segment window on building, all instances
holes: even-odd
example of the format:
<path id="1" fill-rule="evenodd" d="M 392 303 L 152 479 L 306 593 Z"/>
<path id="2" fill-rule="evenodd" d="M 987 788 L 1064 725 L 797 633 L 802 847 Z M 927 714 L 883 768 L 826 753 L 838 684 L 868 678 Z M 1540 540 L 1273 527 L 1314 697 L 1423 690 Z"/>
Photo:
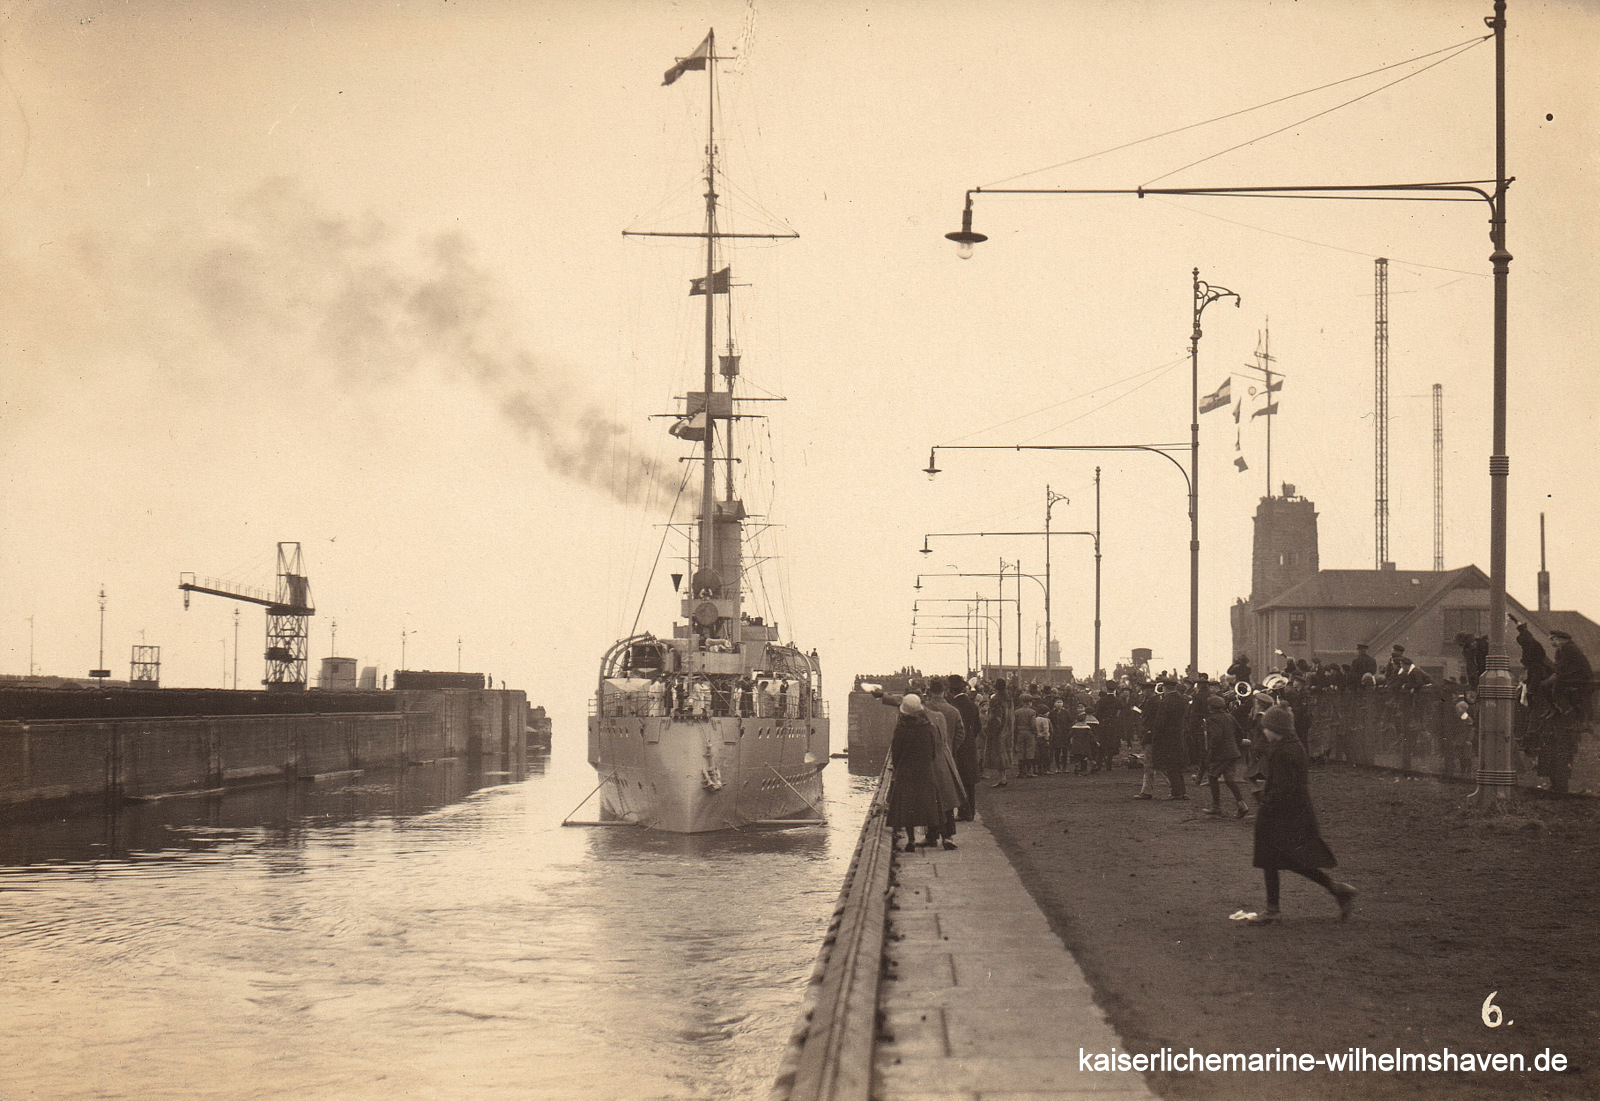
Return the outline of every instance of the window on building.
<path id="1" fill-rule="evenodd" d="M 1303 613 L 1290 613 L 1288 617 L 1288 642 L 1307 642 L 1307 614 Z"/>
<path id="2" fill-rule="evenodd" d="M 1442 610 L 1443 642 L 1446 654 L 1455 652 L 1455 635 L 1460 632 L 1465 632 L 1475 637 L 1487 634 L 1487 610 L 1479 608 L 1447 608 Z"/>

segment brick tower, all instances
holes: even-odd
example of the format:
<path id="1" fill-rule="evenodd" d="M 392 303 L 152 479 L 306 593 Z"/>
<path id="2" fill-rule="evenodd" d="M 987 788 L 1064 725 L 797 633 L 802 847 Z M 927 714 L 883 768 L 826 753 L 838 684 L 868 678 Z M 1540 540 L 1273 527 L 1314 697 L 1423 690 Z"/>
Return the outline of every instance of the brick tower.
<path id="1" fill-rule="evenodd" d="M 1313 501 L 1294 495 L 1294 486 L 1284 485 L 1284 495 L 1261 498 L 1254 521 L 1254 529 L 1251 604 L 1258 607 L 1319 572 L 1317 513 Z"/>
<path id="2" fill-rule="evenodd" d="M 1263 672 L 1268 664 L 1257 652 L 1253 609 L 1279 596 L 1301 582 L 1316 575 L 1319 570 L 1317 515 L 1313 502 L 1295 495 L 1295 487 L 1285 483 L 1282 495 L 1261 498 L 1254 521 L 1252 573 L 1252 591 L 1248 601 L 1239 600 L 1230 610 L 1234 652 L 1250 655 Z"/>

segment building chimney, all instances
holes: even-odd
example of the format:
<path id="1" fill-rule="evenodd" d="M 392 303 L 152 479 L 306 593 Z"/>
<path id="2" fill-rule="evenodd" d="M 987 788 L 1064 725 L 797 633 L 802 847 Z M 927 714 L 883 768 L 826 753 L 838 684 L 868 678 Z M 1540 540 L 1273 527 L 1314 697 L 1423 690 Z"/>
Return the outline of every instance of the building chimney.
<path id="1" fill-rule="evenodd" d="M 1551 611 L 1550 586 L 1550 576 L 1546 567 L 1545 544 L 1545 515 L 1541 512 L 1540 519 L 1540 569 L 1537 576 L 1537 606 L 1539 613 Z"/>

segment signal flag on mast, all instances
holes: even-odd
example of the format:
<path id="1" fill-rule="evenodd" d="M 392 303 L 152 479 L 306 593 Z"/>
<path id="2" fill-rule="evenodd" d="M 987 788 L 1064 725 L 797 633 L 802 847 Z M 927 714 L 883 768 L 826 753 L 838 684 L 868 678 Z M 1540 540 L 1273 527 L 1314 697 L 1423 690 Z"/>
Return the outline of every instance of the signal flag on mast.
<path id="1" fill-rule="evenodd" d="M 672 85 L 684 72 L 692 70 L 703 71 L 711 52 L 712 33 L 708 32 L 707 36 L 691 54 L 678 60 L 674 66 L 665 72 L 662 86 Z"/>
<path id="2" fill-rule="evenodd" d="M 730 268 L 726 267 L 711 275 L 711 294 L 729 294 L 730 282 Z M 703 295 L 707 293 L 706 287 L 707 277 L 692 277 L 690 296 Z"/>

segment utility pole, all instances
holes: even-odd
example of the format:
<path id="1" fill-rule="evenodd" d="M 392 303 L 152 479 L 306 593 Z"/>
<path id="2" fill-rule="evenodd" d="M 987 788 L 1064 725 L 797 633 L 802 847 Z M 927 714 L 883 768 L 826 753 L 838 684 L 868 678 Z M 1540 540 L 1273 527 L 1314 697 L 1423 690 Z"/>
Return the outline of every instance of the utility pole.
<path id="1" fill-rule="evenodd" d="M 234 690 L 238 690 L 238 659 L 239 633 L 241 613 L 236 607 L 233 612 L 234 622 L 234 653 L 232 671 L 232 686 Z"/>
<path id="2" fill-rule="evenodd" d="M 1198 674 L 1200 545 L 1198 508 L 1199 496 L 1198 466 L 1199 458 L 1199 439 L 1198 346 L 1202 336 L 1201 319 L 1205 307 L 1223 298 L 1233 297 L 1237 308 L 1241 303 L 1239 295 L 1225 288 L 1211 286 L 1199 279 L 1199 268 L 1193 269 L 1193 308 L 1190 350 L 1192 382 L 1191 423 L 1191 463 L 1189 486 L 1191 530 L 1190 553 L 1190 650 L 1188 671 L 1190 675 Z"/>
<path id="3" fill-rule="evenodd" d="M 1387 258 L 1376 258 L 1375 263 L 1374 457 L 1375 489 L 1375 568 L 1381 570 L 1390 568 L 1388 531 L 1389 511 L 1388 488 L 1388 337 Z"/>
<path id="4" fill-rule="evenodd" d="M 103 583 L 98 594 L 99 612 L 99 658 L 97 667 L 89 672 L 91 678 L 103 680 L 110 677 L 110 671 L 105 667 L 104 658 L 104 631 L 105 613 L 107 601 Z"/>
<path id="5" fill-rule="evenodd" d="M 29 652 L 28 675 L 31 677 L 35 675 L 34 627 L 34 615 L 26 616 L 29 627 Z M 1542 531 L 1542 518 L 1541 520 L 1541 533 Z"/>
<path id="6" fill-rule="evenodd" d="M 1095 469 L 1095 484 L 1096 514 L 1094 548 L 1095 552 L 1095 608 L 1094 631 L 1094 659 L 1095 675 L 1098 680 L 1102 671 L 1100 662 L 1101 654 L 1101 469 L 1098 465 Z"/>
<path id="7" fill-rule="evenodd" d="M 1047 667 L 1056 664 L 1052 659 L 1051 644 L 1053 636 L 1052 631 L 1051 545 L 1050 534 L 1051 513 L 1055 503 L 1064 502 L 1070 505 L 1070 500 L 1063 495 L 1054 493 L 1047 483 L 1046 490 L 1047 503 L 1045 525 L 1045 543 L 1046 553 L 1045 576 L 1045 644 L 1044 663 Z"/>

